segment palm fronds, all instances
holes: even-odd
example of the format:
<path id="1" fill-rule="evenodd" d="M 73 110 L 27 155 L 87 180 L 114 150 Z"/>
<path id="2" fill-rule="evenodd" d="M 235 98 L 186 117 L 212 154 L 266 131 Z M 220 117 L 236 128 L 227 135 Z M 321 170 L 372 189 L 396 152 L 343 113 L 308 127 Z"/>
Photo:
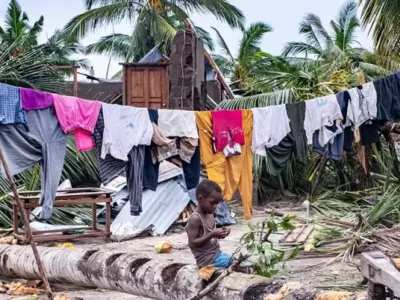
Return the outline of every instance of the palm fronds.
<path id="1" fill-rule="evenodd" d="M 400 22 L 399 18 L 400 8 L 400 3 L 395 0 L 382 0 L 378 1 L 370 0 L 359 0 L 362 10 L 361 15 L 364 28 L 368 28 L 373 33 L 374 41 L 378 49 L 379 50 L 394 56 L 399 53 L 400 34 Z"/>
<path id="2" fill-rule="evenodd" d="M 232 100 L 226 100 L 219 104 L 218 109 L 249 109 L 257 107 L 263 107 L 282 104 L 291 103 L 296 97 L 296 91 L 293 89 L 288 89 L 284 90 L 268 93 L 255 95 L 246 97 L 236 98 Z"/>

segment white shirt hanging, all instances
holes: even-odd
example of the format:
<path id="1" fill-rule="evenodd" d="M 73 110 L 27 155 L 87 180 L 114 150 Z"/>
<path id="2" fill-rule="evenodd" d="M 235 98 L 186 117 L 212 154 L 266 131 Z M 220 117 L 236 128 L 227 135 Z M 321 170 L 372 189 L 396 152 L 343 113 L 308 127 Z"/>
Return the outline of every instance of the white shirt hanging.
<path id="1" fill-rule="evenodd" d="M 114 158 L 126 161 L 128 160 L 128 154 L 134 146 L 143 145 L 150 145 L 153 134 L 153 126 L 146 108 L 141 108 L 103 103 L 102 105 L 104 121 L 104 126 L 103 141 L 101 153 L 101 156 L 104 160 L 107 154 L 111 154 Z"/>
<path id="2" fill-rule="evenodd" d="M 170 110 L 161 109 L 157 111 L 159 116 L 158 121 L 158 126 L 167 137 L 182 137 L 199 138 L 198 132 L 196 124 L 195 113 L 194 111 Z"/>
<path id="3" fill-rule="evenodd" d="M 340 106 L 335 95 L 329 95 L 329 96 L 317 98 L 311 100 L 305 101 L 306 105 L 306 111 L 304 124 L 304 128 L 306 132 L 307 139 L 307 143 L 311 146 L 313 139 L 313 135 L 315 131 L 320 130 L 322 131 L 322 137 L 319 142 L 322 146 L 326 145 L 333 136 L 324 128 L 326 126 L 332 126 L 335 120 L 339 120 L 343 119 L 341 111 Z"/>
<path id="4" fill-rule="evenodd" d="M 270 148 L 279 144 L 286 136 L 291 131 L 290 126 L 290 121 L 288 117 L 285 105 L 279 105 L 273 106 L 260 108 L 256 108 L 252 109 L 253 115 L 253 125 L 252 148 L 253 153 L 263 156 L 266 156 L 266 151 L 265 147 Z"/>
<path id="5" fill-rule="evenodd" d="M 378 110 L 377 109 L 377 93 L 373 82 L 369 83 L 363 84 L 361 89 L 357 88 L 353 88 L 348 91 L 350 95 L 351 99 L 350 106 L 349 104 L 347 115 L 348 122 L 345 124 L 348 125 L 350 121 L 354 129 L 356 129 L 364 123 L 370 120 L 376 119 Z"/>

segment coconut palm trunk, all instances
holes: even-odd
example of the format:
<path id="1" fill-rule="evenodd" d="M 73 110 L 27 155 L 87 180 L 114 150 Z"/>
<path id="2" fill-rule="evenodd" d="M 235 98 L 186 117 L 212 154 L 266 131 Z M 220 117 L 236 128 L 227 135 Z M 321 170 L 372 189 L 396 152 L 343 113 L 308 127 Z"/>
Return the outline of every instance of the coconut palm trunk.
<path id="1" fill-rule="evenodd" d="M 80 286 L 95 287 L 122 292 L 153 299 L 168 300 L 166 299 L 185 300 L 197 295 L 199 291 L 204 288 L 198 274 L 197 266 L 168 261 L 163 262 L 154 260 L 142 255 L 91 250 L 72 250 L 44 247 L 38 248 L 49 282 L 69 283 Z M 2 277 L 11 278 L 36 279 L 40 278 L 37 266 L 30 248 L 19 246 L 0 245 L 0 273 Z M 224 279 L 206 299 L 228 299 L 232 300 L 249 299 L 271 284 L 271 280 L 260 276 L 255 276 L 238 273 L 233 273 Z"/>

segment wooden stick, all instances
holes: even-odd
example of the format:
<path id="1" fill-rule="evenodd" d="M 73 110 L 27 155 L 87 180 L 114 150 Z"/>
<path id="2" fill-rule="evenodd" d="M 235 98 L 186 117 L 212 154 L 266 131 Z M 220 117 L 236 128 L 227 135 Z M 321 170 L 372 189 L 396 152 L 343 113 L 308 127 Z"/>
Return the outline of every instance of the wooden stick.
<path id="1" fill-rule="evenodd" d="M 201 291 L 195 296 L 187 300 L 197 300 L 201 299 L 206 296 L 217 287 L 222 280 L 233 272 L 235 269 L 237 267 L 244 261 L 248 259 L 251 255 L 243 255 L 245 256 L 240 256 L 236 262 L 231 266 L 220 274 L 216 279 L 215 281 L 214 281 L 204 289 Z"/>
<path id="2" fill-rule="evenodd" d="M 18 191 L 4 156 L 2 151 L 0 148 L 0 160 L 3 166 L 8 179 L 17 204 L 21 214 L 22 214 L 26 232 L 30 242 L 38 267 L 41 277 L 42 281 L 43 281 L 46 288 L 48 299 L 53 299 L 53 296 L 51 288 L 45 273 L 43 265 L 41 260 L 34 240 L 31 232 L 29 219 L 23 207 L 22 201 L 19 197 Z"/>

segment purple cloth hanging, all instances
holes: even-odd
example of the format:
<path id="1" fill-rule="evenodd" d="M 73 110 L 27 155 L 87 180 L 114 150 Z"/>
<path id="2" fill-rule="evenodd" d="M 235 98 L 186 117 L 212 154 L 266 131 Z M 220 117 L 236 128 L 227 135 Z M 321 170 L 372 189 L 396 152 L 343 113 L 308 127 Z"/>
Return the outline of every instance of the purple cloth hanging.
<path id="1" fill-rule="evenodd" d="M 20 94 L 22 102 L 22 105 L 25 110 L 31 110 L 44 109 L 52 106 L 53 104 L 53 99 L 52 94 L 43 92 L 36 91 L 36 90 L 24 88 L 20 88 Z"/>

